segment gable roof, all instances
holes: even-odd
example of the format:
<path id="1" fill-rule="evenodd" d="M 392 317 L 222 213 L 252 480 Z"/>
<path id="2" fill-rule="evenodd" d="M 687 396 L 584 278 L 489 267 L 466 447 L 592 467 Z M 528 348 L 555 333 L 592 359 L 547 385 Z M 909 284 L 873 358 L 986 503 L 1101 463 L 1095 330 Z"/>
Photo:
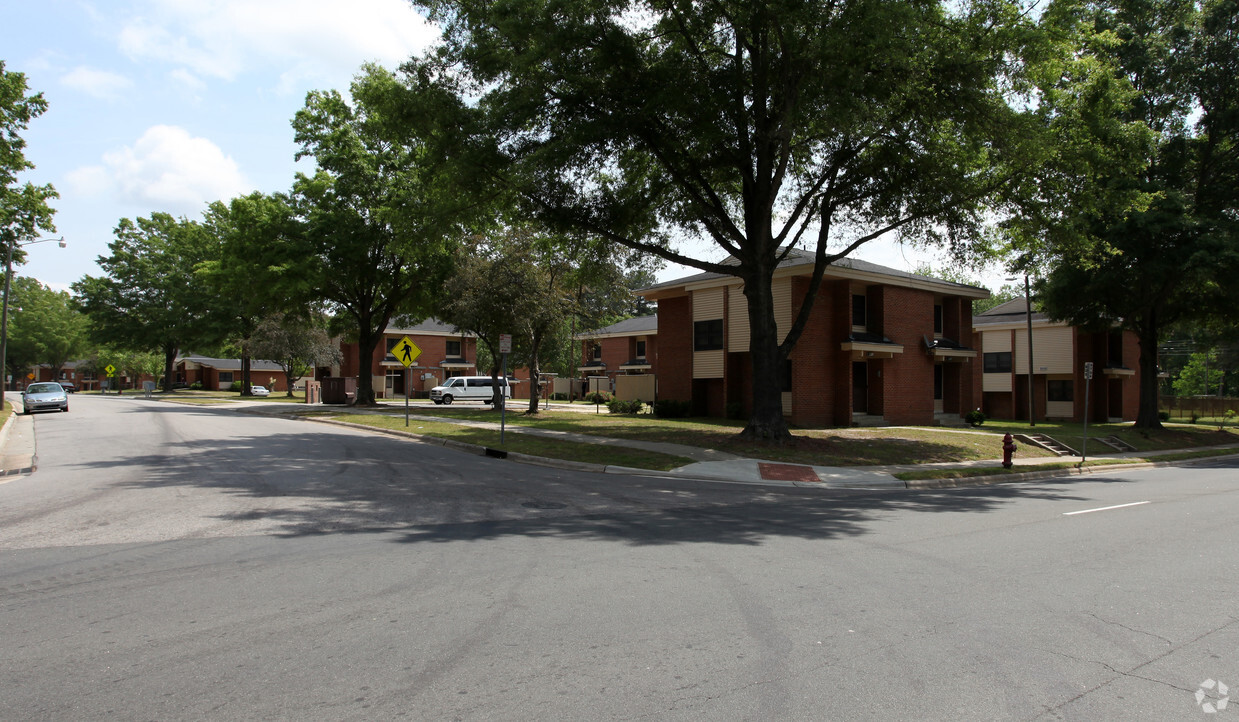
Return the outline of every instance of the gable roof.
<path id="1" fill-rule="evenodd" d="M 624 336 L 656 335 L 658 327 L 658 319 L 657 315 L 635 317 L 623 320 L 606 327 L 587 332 L 578 334 L 578 338 L 594 338 Z"/>
<path id="2" fill-rule="evenodd" d="M 987 289 L 919 275 L 854 258 L 843 258 L 829 265 L 824 272 L 823 278 L 851 278 L 887 283 L 893 285 L 918 288 L 935 292 L 983 299 L 990 295 Z M 701 287 L 729 285 L 740 281 L 736 276 L 712 272 L 706 272 L 664 282 L 636 292 L 650 300 L 677 295 Z M 815 261 L 815 253 L 794 247 L 775 271 L 775 277 L 805 276 L 812 273 Z M 721 265 L 739 265 L 739 261 L 733 257 L 723 261 Z"/>
<path id="3" fill-rule="evenodd" d="M 460 337 L 461 336 L 473 337 L 474 334 L 460 331 L 453 325 L 445 323 L 432 317 L 415 324 L 409 323 L 409 319 L 403 318 L 393 318 L 384 331 L 387 334 L 441 335 Z"/>
<path id="4" fill-rule="evenodd" d="M 1027 323 L 1028 311 L 1026 297 L 1017 297 L 973 317 L 973 327 L 994 326 L 1004 324 L 1020 324 Z M 1045 314 L 1038 310 L 1035 301 L 1032 305 L 1032 320 L 1037 323 L 1051 323 L 1051 319 Z"/>
<path id="5" fill-rule="evenodd" d="M 181 356 L 176 359 L 177 363 L 188 362 L 225 371 L 241 371 L 241 359 L 220 359 L 194 355 L 193 354 Z M 282 367 L 272 361 L 252 359 L 251 364 L 251 372 L 257 371 L 268 372 L 283 372 Z"/>

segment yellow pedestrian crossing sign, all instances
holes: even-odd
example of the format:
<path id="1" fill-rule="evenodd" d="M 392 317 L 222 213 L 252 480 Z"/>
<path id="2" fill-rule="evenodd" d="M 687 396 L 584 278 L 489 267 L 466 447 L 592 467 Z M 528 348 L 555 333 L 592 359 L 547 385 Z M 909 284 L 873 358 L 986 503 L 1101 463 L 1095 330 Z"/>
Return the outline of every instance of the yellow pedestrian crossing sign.
<path id="1" fill-rule="evenodd" d="M 109 364 L 104 369 L 106 373 L 109 377 L 113 376 L 115 372 L 115 369 L 113 365 Z"/>
<path id="2" fill-rule="evenodd" d="M 420 355 L 421 349 L 415 345 L 409 337 L 405 336 L 392 348 L 391 352 L 400 363 L 406 367 L 410 367 Z"/>

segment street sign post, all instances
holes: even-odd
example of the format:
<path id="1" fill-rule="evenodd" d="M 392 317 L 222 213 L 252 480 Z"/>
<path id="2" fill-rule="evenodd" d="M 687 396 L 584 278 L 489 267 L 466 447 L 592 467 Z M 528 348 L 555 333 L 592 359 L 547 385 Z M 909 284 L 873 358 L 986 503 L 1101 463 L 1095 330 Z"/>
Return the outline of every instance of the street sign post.
<path id="1" fill-rule="evenodd" d="M 421 351 L 408 336 L 404 336 L 392 349 L 392 353 L 395 357 L 405 368 L 404 388 L 405 402 L 405 417 L 406 427 L 409 426 L 410 367 L 420 355 Z"/>
<path id="2" fill-rule="evenodd" d="M 507 394 L 509 389 L 506 372 L 507 366 L 507 355 L 511 353 L 512 345 L 512 336 L 509 334 L 500 334 L 499 349 L 502 356 L 502 377 L 504 385 L 500 387 L 499 396 L 501 407 L 501 447 L 505 442 L 506 418 L 506 408 Z"/>
<path id="3" fill-rule="evenodd" d="M 111 380 L 115 378 L 115 373 L 116 369 L 112 364 L 108 364 L 104 369 L 109 381 L 108 387 L 112 385 Z M 119 387 L 118 390 L 118 395 L 119 393 Z"/>
<path id="4" fill-rule="evenodd" d="M 1089 399 L 1090 393 L 1090 383 L 1093 376 L 1094 365 L 1093 362 L 1085 362 L 1084 367 L 1084 377 L 1086 382 L 1085 393 L 1084 418 L 1083 429 L 1083 443 L 1081 451 L 1081 461 L 1078 467 L 1082 468 L 1086 460 L 1087 454 L 1088 430 Z"/>

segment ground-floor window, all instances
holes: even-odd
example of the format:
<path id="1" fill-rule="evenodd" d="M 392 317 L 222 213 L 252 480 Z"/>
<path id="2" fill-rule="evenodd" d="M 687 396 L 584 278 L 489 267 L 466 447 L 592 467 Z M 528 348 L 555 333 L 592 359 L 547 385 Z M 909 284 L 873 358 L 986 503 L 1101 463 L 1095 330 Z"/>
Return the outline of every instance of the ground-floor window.
<path id="1" fill-rule="evenodd" d="M 1073 380 L 1049 380 L 1047 383 L 1047 400 L 1051 402 L 1070 402 L 1074 400 L 1073 391 Z"/>

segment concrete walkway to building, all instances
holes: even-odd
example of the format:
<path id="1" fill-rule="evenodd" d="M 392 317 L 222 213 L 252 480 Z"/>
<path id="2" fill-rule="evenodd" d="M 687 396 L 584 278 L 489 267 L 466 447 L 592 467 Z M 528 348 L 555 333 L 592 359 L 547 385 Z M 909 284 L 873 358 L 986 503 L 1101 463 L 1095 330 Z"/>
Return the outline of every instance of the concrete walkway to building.
<path id="1" fill-rule="evenodd" d="M 508 424 L 506 432 L 584 443 L 634 448 L 692 459 L 692 463 L 666 472 L 557 460 L 503 452 L 499 454 L 511 460 L 595 473 L 615 473 L 762 485 L 844 489 L 898 489 L 960 486 L 1101 472 L 1106 466 L 1077 469 L 1037 470 L 1022 474 L 1002 474 L 999 459 L 903 465 L 839 467 L 785 463 L 746 458 L 707 448 L 680 444 L 611 438 Z M 4 475 L 30 473 L 36 468 L 37 459 L 33 418 L 15 413 L 0 430 L 0 451 Z M 902 481 L 893 474 L 927 468 L 987 468 L 995 468 L 995 475 L 944 480 Z M 231 401 L 221 405 L 240 412 L 287 417 L 305 410 L 305 405 L 256 401 Z M 410 407 L 410 421 L 445 422 L 478 428 L 500 429 L 497 422 L 455 419 L 417 413 L 430 410 L 423 404 Z M 437 443 L 467 451 L 496 455 L 493 449 L 417 435 L 412 432 L 385 430 L 369 426 L 353 425 L 366 430 Z M 389 414 L 404 408 L 402 404 L 387 403 L 377 410 L 333 406 L 317 408 L 336 410 L 342 415 Z M 1017 453 L 1013 463 L 1018 467 L 1060 462 L 1077 463 L 1080 457 L 1022 457 Z M 1093 459 L 1147 458 L 1197 449 L 1178 449 L 1161 452 L 1136 452 L 1107 454 Z M 125 398 L 140 403 L 168 403 L 160 399 Z M 1123 468 L 1130 469 L 1141 465 L 1124 464 Z M 1239 445 L 1228 447 L 1239 453 Z"/>

